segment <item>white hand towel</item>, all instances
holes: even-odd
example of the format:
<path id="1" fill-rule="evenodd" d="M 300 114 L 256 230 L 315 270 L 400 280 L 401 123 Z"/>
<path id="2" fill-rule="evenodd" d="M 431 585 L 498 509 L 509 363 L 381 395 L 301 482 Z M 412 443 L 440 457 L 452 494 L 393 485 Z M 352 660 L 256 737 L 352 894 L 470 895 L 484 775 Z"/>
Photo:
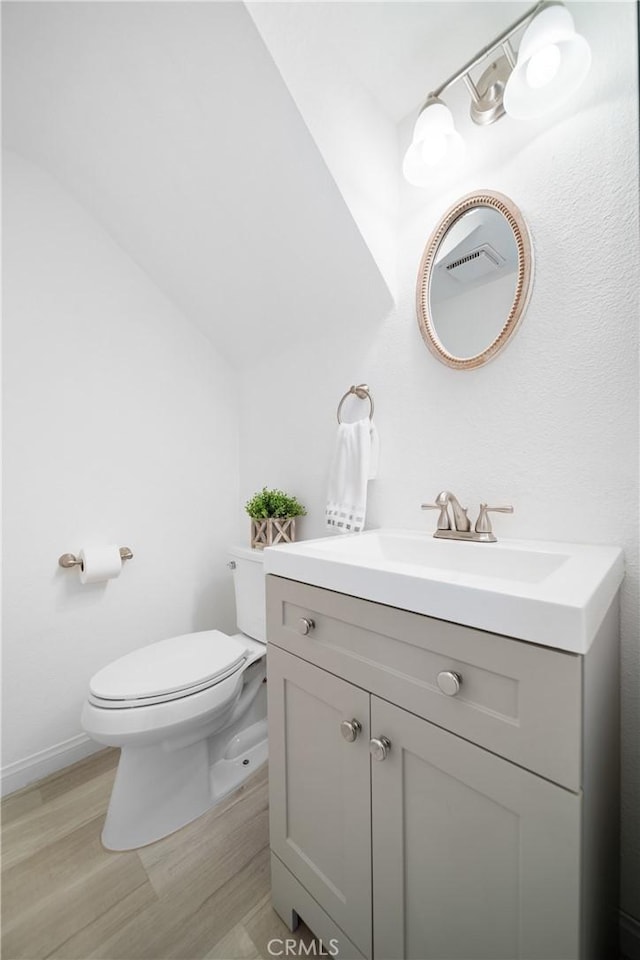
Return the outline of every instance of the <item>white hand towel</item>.
<path id="1" fill-rule="evenodd" d="M 360 532 L 365 525 L 368 480 L 376 477 L 378 466 L 379 445 L 377 430 L 368 418 L 351 423 L 339 423 L 330 473 L 325 517 L 327 526 L 341 532 Z"/>

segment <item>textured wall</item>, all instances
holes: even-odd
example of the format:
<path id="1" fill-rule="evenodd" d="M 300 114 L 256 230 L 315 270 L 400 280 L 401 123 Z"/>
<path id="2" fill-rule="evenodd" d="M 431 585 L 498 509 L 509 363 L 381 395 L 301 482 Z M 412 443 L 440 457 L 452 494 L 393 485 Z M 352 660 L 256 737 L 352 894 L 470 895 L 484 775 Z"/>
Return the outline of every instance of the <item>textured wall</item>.
<path id="1" fill-rule="evenodd" d="M 90 217 L 45 174 L 9 153 L 3 161 L 4 318 L 4 475 L 3 772 L 15 773 L 35 755 L 55 753 L 60 744 L 79 749 L 80 711 L 90 675 L 114 658 L 153 640 L 215 625 L 229 629 L 234 626 L 230 576 L 224 562 L 237 495 L 237 423 L 234 379 L 210 343 L 171 305 Z M 92 541 L 130 545 L 135 555 L 116 581 L 81 587 L 77 571 L 58 568 L 57 557 Z"/>
<path id="2" fill-rule="evenodd" d="M 287 379 L 273 377 L 269 368 L 253 365 L 243 372 L 241 446 L 241 500 L 264 483 L 286 486 L 303 499 L 310 512 L 300 525 L 303 537 L 325 535 L 322 520 L 327 473 L 334 436 L 336 403 L 349 384 L 366 380 L 372 388 L 381 440 L 381 465 L 378 479 L 371 485 L 369 525 L 431 529 L 434 517 L 420 513 L 419 505 L 446 486 L 474 511 L 481 499 L 515 504 L 515 515 L 494 518 L 498 536 L 621 544 L 626 551 L 627 575 L 623 590 L 622 653 L 624 764 L 623 908 L 638 917 L 640 898 L 640 736 L 638 585 L 638 115 L 636 25 L 634 4 L 580 4 L 581 26 L 593 47 L 594 63 L 589 81 L 574 101 L 554 116 L 523 127 L 506 119 L 490 129 L 469 130 L 468 166 L 459 174 L 450 174 L 432 194 L 408 188 L 404 192 L 398 262 L 399 297 L 395 309 L 382 321 L 372 320 L 368 333 L 351 332 L 348 315 L 340 338 L 323 338 L 319 330 L 308 344 L 282 354 Z M 486 367 L 470 372 L 452 371 L 436 361 L 423 345 L 414 316 L 415 277 L 423 247 L 440 214 L 458 197 L 481 188 L 503 191 L 519 205 L 531 229 L 536 261 L 533 295 L 523 325 L 504 353 Z M 456 91 L 457 109 L 466 110 L 464 91 Z M 262 427 L 266 421 L 278 430 L 279 443 Z"/>

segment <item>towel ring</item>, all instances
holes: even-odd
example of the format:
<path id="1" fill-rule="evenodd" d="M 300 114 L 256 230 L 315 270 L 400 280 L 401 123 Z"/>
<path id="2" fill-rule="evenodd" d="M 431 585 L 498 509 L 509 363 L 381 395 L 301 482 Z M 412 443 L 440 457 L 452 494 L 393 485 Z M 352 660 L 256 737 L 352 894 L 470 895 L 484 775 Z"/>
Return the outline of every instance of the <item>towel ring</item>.
<path id="1" fill-rule="evenodd" d="M 343 396 L 340 401 L 337 410 L 337 420 L 339 424 L 342 422 L 340 416 L 343 404 L 350 395 L 354 395 L 362 400 L 368 399 L 370 406 L 369 420 L 372 420 L 374 412 L 374 404 L 367 384 L 360 384 L 358 385 L 352 385 L 349 389 Z"/>

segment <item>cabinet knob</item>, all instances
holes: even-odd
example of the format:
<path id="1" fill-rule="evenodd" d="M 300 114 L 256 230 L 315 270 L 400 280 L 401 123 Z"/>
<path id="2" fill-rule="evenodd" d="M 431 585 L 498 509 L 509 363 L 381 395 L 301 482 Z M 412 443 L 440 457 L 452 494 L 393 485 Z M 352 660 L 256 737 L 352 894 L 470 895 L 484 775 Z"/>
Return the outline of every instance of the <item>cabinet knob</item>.
<path id="1" fill-rule="evenodd" d="M 373 758 L 378 761 L 382 761 L 386 759 L 391 747 L 391 741 L 386 737 L 382 736 L 379 738 L 374 738 L 370 740 L 370 752 Z"/>
<path id="2" fill-rule="evenodd" d="M 343 738 L 348 742 L 354 742 L 357 738 L 363 727 L 357 719 L 353 719 L 350 721 L 346 720 L 341 722 L 340 727 L 340 731 Z"/>
<path id="3" fill-rule="evenodd" d="M 459 691 L 462 683 L 462 679 L 460 675 L 452 671 L 442 671 L 437 676 L 437 684 L 440 690 L 447 696 L 455 696 Z"/>
<path id="4" fill-rule="evenodd" d="M 315 627 L 315 623 L 313 619 L 309 618 L 300 618 L 298 622 L 298 630 L 300 634 L 304 635 L 308 635 Z"/>

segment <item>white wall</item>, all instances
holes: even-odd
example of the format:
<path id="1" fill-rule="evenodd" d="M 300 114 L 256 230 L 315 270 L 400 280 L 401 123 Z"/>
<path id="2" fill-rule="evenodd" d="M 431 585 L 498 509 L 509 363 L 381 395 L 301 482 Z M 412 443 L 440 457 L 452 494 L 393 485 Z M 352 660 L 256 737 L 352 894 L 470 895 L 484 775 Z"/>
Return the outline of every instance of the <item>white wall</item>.
<path id="1" fill-rule="evenodd" d="M 241 500 L 265 483 L 287 488 L 305 501 L 310 515 L 300 523 L 302 537 L 324 535 L 323 510 L 327 471 L 334 437 L 336 403 L 350 384 L 365 381 L 372 387 L 381 442 L 381 472 L 371 487 L 368 526 L 432 529 L 433 517 L 420 513 L 419 505 L 443 488 L 453 489 L 472 514 L 480 500 L 515 504 L 515 515 L 494 518 L 498 536 L 621 544 L 625 549 L 628 567 L 622 602 L 623 782 L 623 909 L 638 917 L 640 898 L 640 727 L 638 609 L 638 119 L 636 25 L 634 4 L 577 3 L 576 19 L 592 46 L 594 63 L 589 81 L 573 102 L 550 118 L 522 127 L 507 119 L 488 129 L 471 130 L 468 166 L 431 193 L 406 188 L 398 262 L 399 297 L 395 308 L 383 321 L 373 320 L 367 334 L 350 333 L 347 316 L 340 339 L 292 349 L 282 355 L 288 378 L 274 378 L 268 365 L 251 365 L 243 372 L 241 438 Z M 537 260 L 533 295 L 521 328 L 504 353 L 487 366 L 471 372 L 452 371 L 438 362 L 423 345 L 414 316 L 415 276 L 424 245 L 438 218 L 456 198 L 479 188 L 503 191 L 517 203 L 529 223 Z M 459 89 L 457 110 L 467 110 L 467 96 Z M 265 421 L 278 431 L 278 444 L 263 427 Z M 408 122 L 401 131 L 406 143 L 410 132 Z"/>
<path id="2" fill-rule="evenodd" d="M 6 5 L 2 12 L 3 138 L 15 155 L 7 161 L 5 256 L 6 559 L 5 662 L 5 790 L 77 758 L 87 746 L 79 734 L 79 709 L 91 672 L 117 655 L 154 639 L 205 626 L 233 627 L 232 581 L 222 561 L 238 508 L 236 379 L 222 357 L 240 360 L 277 345 L 340 334 L 345 310 L 352 323 L 364 326 L 392 302 L 383 278 L 243 3 L 35 3 Z M 117 540 L 137 554 L 118 581 L 103 588 L 79 588 L 77 572 L 59 570 L 56 557 L 93 539 Z M 55 178 L 55 183 L 17 158 L 24 158 Z"/>
<path id="3" fill-rule="evenodd" d="M 114 658 L 155 639 L 212 626 L 232 629 L 234 620 L 230 574 L 225 565 L 225 548 L 231 541 L 238 482 L 236 379 L 208 340 L 178 312 L 92 218 L 48 176 L 14 154 L 4 159 L 4 516 L 3 766 L 11 789 L 84 752 L 78 717 L 91 673 Z M 134 556 L 116 581 L 81 587 L 77 571 L 58 568 L 57 557 L 93 540 L 131 546 Z M 56 759 L 58 748 L 72 751 Z"/>
<path id="4" fill-rule="evenodd" d="M 389 118 L 352 68 L 354 45 L 349 41 L 349 59 L 341 57 L 336 45 L 345 26 L 344 17 L 349 18 L 354 10 L 352 3 L 279 3 L 248 2 L 247 9 L 279 68 L 290 93 L 301 112 L 310 131 L 390 290 L 395 292 L 396 276 L 396 238 L 398 203 L 398 183 L 395 174 L 399 160 L 395 123 Z M 388 4 L 375 4 L 378 10 L 388 9 Z"/>
<path id="5" fill-rule="evenodd" d="M 239 2 L 79 2 L 5 3 L 2 9 L 3 143 L 48 171 L 98 220 L 168 298 L 235 364 L 278 343 L 306 339 L 309 329 L 339 330 L 337 305 L 355 314 L 384 315 L 392 300 L 360 232 L 244 5 Z"/>

